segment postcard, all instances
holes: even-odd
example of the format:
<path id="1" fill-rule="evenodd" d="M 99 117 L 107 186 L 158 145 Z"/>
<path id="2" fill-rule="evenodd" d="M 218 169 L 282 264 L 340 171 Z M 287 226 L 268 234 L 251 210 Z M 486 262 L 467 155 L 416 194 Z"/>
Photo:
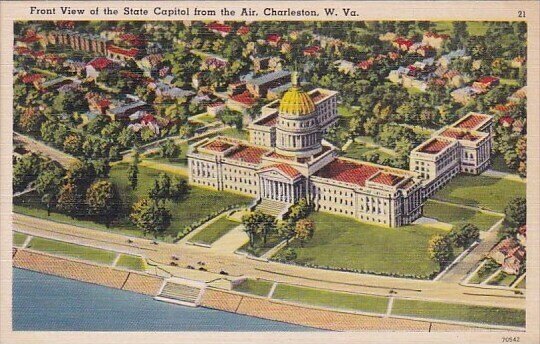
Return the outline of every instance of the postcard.
<path id="1" fill-rule="evenodd" d="M 540 343 L 539 318 L 539 3 L 531 1 L 384 2 L 165 2 L 2 2 L 1 105 L 1 343 L 174 343 L 310 342 L 321 343 Z"/>

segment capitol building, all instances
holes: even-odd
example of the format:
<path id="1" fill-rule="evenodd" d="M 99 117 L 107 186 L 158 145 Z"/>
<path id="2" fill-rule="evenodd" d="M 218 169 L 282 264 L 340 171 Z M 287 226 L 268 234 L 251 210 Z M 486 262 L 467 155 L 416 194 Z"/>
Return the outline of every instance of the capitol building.
<path id="1" fill-rule="evenodd" d="M 190 146 L 188 154 L 189 183 L 218 190 L 230 191 L 251 196 L 255 199 L 255 208 L 275 216 L 282 216 L 292 204 L 303 198 L 311 202 L 316 210 L 351 217 L 359 220 L 392 227 L 409 224 L 421 216 L 424 199 L 422 181 L 419 173 L 346 158 L 338 157 L 338 149 L 323 139 L 323 133 L 338 120 L 337 107 L 337 92 L 323 89 L 304 92 L 293 77 L 293 85 L 281 98 L 263 108 L 261 116 L 249 125 L 249 142 L 222 136 L 204 139 Z"/>

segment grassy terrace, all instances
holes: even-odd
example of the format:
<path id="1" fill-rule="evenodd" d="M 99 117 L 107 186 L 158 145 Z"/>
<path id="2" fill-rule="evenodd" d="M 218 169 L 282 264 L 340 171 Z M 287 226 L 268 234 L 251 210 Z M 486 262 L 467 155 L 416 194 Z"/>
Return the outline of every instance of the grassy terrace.
<path id="1" fill-rule="evenodd" d="M 219 133 L 219 135 L 227 136 L 230 137 L 243 140 L 248 140 L 249 136 L 249 134 L 247 130 L 241 129 L 241 130 L 234 128 L 227 128 Z"/>
<path id="2" fill-rule="evenodd" d="M 129 221 L 128 216 L 132 204 L 141 198 L 147 197 L 152 186 L 160 171 L 155 169 L 139 166 L 139 182 L 136 190 L 132 190 L 127 179 L 128 164 L 123 163 L 112 166 L 110 173 L 110 180 L 118 186 L 123 205 L 119 219 L 112 224 L 110 228 L 106 228 L 105 225 L 94 222 L 87 218 L 73 218 L 57 212 L 52 212 L 48 218 L 45 205 L 41 202 L 41 198 L 35 193 L 29 193 L 14 199 L 14 211 L 20 213 L 63 223 L 92 228 L 117 232 L 128 235 L 142 237 L 143 233 L 139 230 Z M 171 225 L 160 239 L 170 241 L 186 226 L 212 213 L 230 205 L 250 203 L 251 198 L 227 192 L 220 192 L 198 187 L 191 187 L 188 197 L 177 203 L 167 201 L 166 205 L 171 210 L 172 216 Z M 181 176 L 168 173 L 172 177 L 182 178 Z"/>
<path id="3" fill-rule="evenodd" d="M 346 310 L 370 312 L 371 313 L 385 313 L 388 305 L 388 299 L 384 297 L 373 296 L 329 291 L 296 286 L 279 284 L 274 291 L 272 298 L 287 301 L 307 304 L 310 305 L 334 308 Z"/>
<path id="4" fill-rule="evenodd" d="M 452 224 L 455 227 L 460 227 L 468 223 L 474 224 L 481 230 L 487 230 L 503 217 L 482 213 L 482 212 L 464 208 L 448 204 L 443 204 L 427 200 L 424 206 L 423 211 L 424 216 L 436 219 L 441 222 Z"/>
<path id="5" fill-rule="evenodd" d="M 525 326 L 525 310 L 517 309 L 509 309 L 468 305 L 458 304 L 451 304 L 435 302 L 401 299 L 395 299 L 393 304 L 392 315 L 410 316 L 424 318 L 430 318 L 442 320 L 450 320 L 457 321 L 512 326 Z"/>
<path id="6" fill-rule="evenodd" d="M 13 245 L 17 247 L 22 247 L 27 238 L 27 235 L 22 233 L 17 232 L 13 232 Z"/>
<path id="7" fill-rule="evenodd" d="M 149 154 L 145 156 L 144 155 L 144 159 L 154 161 L 161 163 L 174 165 L 177 166 L 186 167 L 187 165 L 187 159 L 186 155 L 188 151 L 189 146 L 187 142 L 186 142 L 179 144 L 181 150 L 180 155 L 176 158 L 170 159 L 166 158 L 162 158 L 156 153 Z"/>
<path id="8" fill-rule="evenodd" d="M 146 269 L 146 264 L 143 258 L 136 256 L 121 254 L 116 264 L 117 267 L 120 267 L 132 270 L 139 271 L 145 271 Z"/>
<path id="9" fill-rule="evenodd" d="M 225 217 L 221 217 L 216 221 L 209 225 L 191 238 L 190 242 L 196 242 L 210 245 L 216 241 L 228 232 L 239 225 L 241 223 L 234 221 L 230 220 Z"/>
<path id="10" fill-rule="evenodd" d="M 295 249 L 297 256 L 295 263 L 342 269 L 359 270 L 385 274 L 416 275 L 426 276 L 438 271 L 438 265 L 429 259 L 427 248 L 428 242 L 433 235 L 447 233 L 442 229 L 420 225 L 405 226 L 398 228 L 388 228 L 360 222 L 350 218 L 320 212 L 316 212 L 310 217 L 315 221 L 316 227 L 313 238 L 301 246 L 296 241 L 289 245 Z M 281 258 L 279 251 L 276 258 Z"/>
<path id="11" fill-rule="evenodd" d="M 516 288 L 521 289 L 526 289 L 526 277 L 524 278 L 517 284 Z"/>
<path id="12" fill-rule="evenodd" d="M 501 272 L 488 282 L 489 285 L 502 286 L 508 287 L 516 280 L 517 276 L 508 274 L 504 272 L 501 271 Z"/>
<path id="13" fill-rule="evenodd" d="M 266 244 L 263 244 L 262 239 L 256 236 L 253 247 L 250 246 L 249 242 L 242 246 L 239 250 L 240 251 L 246 252 L 254 256 L 259 257 L 263 255 L 278 244 L 284 240 L 276 233 L 270 233 L 267 238 Z"/>
<path id="14" fill-rule="evenodd" d="M 520 196 L 525 198 L 526 192 L 526 184 L 523 182 L 499 178 L 490 177 L 481 175 L 477 176 L 471 175 L 459 175 L 452 180 L 449 184 L 437 192 L 434 197 L 441 200 L 478 207 L 486 208 L 498 212 L 503 212 L 506 205 L 512 198 Z"/>
<path id="15" fill-rule="evenodd" d="M 52 254 L 94 262 L 104 264 L 112 264 L 117 254 L 115 252 L 84 246 L 38 237 L 33 237 L 27 247 L 34 250 Z"/>
<path id="16" fill-rule="evenodd" d="M 482 283 L 483 281 L 498 270 L 499 268 L 498 264 L 489 260 L 488 259 L 487 263 L 482 266 L 478 271 L 469 281 L 469 283 L 476 284 Z"/>
<path id="17" fill-rule="evenodd" d="M 236 291 L 265 297 L 268 295 L 274 282 L 265 280 L 253 279 L 247 279 L 238 285 L 233 288 Z"/>

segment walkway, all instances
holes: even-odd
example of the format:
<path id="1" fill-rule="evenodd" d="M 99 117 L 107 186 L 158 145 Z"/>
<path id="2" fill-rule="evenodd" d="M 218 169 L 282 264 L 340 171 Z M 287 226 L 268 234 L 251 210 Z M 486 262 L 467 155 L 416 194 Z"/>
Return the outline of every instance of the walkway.
<path id="1" fill-rule="evenodd" d="M 464 280 L 467 275 L 476 267 L 479 262 L 484 259 L 491 249 L 499 240 L 497 228 L 501 225 L 504 219 L 504 218 L 493 225 L 488 231 L 484 231 L 480 233 L 480 243 L 467 255 L 438 280 L 450 283 L 459 283 Z"/>
<path id="2" fill-rule="evenodd" d="M 446 302 L 461 302 L 480 305 L 519 308 L 525 308 L 525 297 L 517 297 L 509 290 L 493 290 L 478 292 L 473 288 L 443 281 L 429 281 L 379 276 L 308 268 L 273 262 L 264 262 L 250 259 L 234 254 L 233 250 L 241 244 L 239 238 L 246 234 L 238 231 L 221 238 L 215 250 L 196 246 L 161 243 L 154 245 L 150 239 L 130 238 L 133 242 L 128 245 L 126 236 L 119 234 L 48 221 L 18 214 L 13 214 L 14 229 L 33 235 L 39 235 L 47 237 L 70 237 L 75 241 L 107 247 L 119 251 L 126 251 L 131 248 L 134 254 L 138 253 L 164 267 L 169 266 L 172 255 L 176 255 L 178 267 L 175 271 L 186 271 L 186 265 L 197 266 L 197 262 L 204 261 L 206 269 L 214 275 L 222 270 L 226 271 L 232 276 L 243 276 L 271 280 L 279 282 L 340 291 L 386 295 L 392 289 L 396 291 L 399 297 L 405 297 Z"/>
<path id="3" fill-rule="evenodd" d="M 249 241 L 249 237 L 245 231 L 243 225 L 239 225 L 228 232 L 212 244 L 210 249 L 217 253 L 222 253 L 229 254 L 233 253 Z"/>

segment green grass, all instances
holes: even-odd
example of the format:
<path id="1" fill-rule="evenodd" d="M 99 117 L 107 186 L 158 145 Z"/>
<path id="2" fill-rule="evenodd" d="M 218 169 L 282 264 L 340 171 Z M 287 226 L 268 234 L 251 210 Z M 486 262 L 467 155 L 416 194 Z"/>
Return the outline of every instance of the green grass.
<path id="1" fill-rule="evenodd" d="M 192 116 L 191 120 L 201 122 L 207 124 L 212 123 L 217 121 L 216 117 L 208 114 L 208 113 L 203 114 L 205 115 L 201 115 L 193 118 Z"/>
<path id="2" fill-rule="evenodd" d="M 397 315 L 458 321 L 499 325 L 516 326 L 525 326 L 525 310 L 490 307 L 456 304 L 400 299 L 395 299 L 393 305 L 392 314 Z"/>
<path id="3" fill-rule="evenodd" d="M 501 271 L 498 275 L 495 276 L 492 280 L 487 283 L 490 285 L 501 286 L 505 286 L 507 287 L 511 285 L 516 279 L 516 275 L 511 275 Z"/>
<path id="4" fill-rule="evenodd" d="M 249 136 L 249 135 L 248 131 L 243 129 L 239 130 L 235 128 L 227 128 L 219 133 L 219 135 L 227 136 L 230 137 L 243 140 L 248 140 Z"/>
<path id="5" fill-rule="evenodd" d="M 33 237 L 27 247 L 31 249 L 56 255 L 74 258 L 104 264 L 111 264 L 114 260 L 117 254 L 111 251 L 103 250 L 91 247 L 83 246 L 70 243 L 37 237 Z"/>
<path id="6" fill-rule="evenodd" d="M 13 232 L 13 245 L 17 247 L 22 247 L 27 238 L 27 235 L 22 233 L 17 232 Z"/>
<path id="7" fill-rule="evenodd" d="M 429 200 L 424 204 L 423 212 L 424 216 L 431 218 L 437 219 L 438 221 L 448 223 L 458 228 L 469 223 L 476 225 L 481 230 L 487 230 L 493 226 L 498 221 L 503 217 L 484 213 L 470 209 L 462 208 L 461 207 L 448 204 L 443 204 Z"/>
<path id="8" fill-rule="evenodd" d="M 519 86 L 519 81 L 516 79 L 511 79 L 501 78 L 500 80 L 500 84 L 502 85 Z"/>
<path id="9" fill-rule="evenodd" d="M 256 237 L 254 241 L 253 247 L 250 246 L 249 242 L 243 245 L 238 251 L 246 252 L 254 256 L 259 257 L 263 255 L 284 240 L 275 232 L 268 234 L 266 244 L 263 244 L 262 238 Z"/>
<path id="10" fill-rule="evenodd" d="M 354 109 L 353 107 L 345 105 L 338 105 L 338 106 L 337 110 L 339 115 L 342 117 L 354 117 L 353 115 Z"/>
<path id="11" fill-rule="evenodd" d="M 429 240 L 434 235 L 447 233 L 442 229 L 420 225 L 405 226 L 397 228 L 390 228 L 359 222 L 353 219 L 321 212 L 311 214 L 311 218 L 315 221 L 316 227 L 313 238 L 305 243 L 303 247 L 297 242 L 293 242 L 289 246 L 294 248 L 297 254 L 296 263 L 334 268 L 343 268 L 351 270 L 361 270 L 385 274 L 418 275 L 426 276 L 438 271 L 438 265 L 429 258 L 427 249 Z M 279 251 L 275 258 L 283 259 Z"/>
<path id="12" fill-rule="evenodd" d="M 179 144 L 181 151 L 178 157 L 176 158 L 171 158 L 173 159 L 159 157 L 158 153 L 153 153 L 145 156 L 144 159 L 175 166 L 187 167 L 187 156 L 186 156 L 189 148 L 189 144 L 186 142 L 183 143 Z"/>
<path id="13" fill-rule="evenodd" d="M 117 267 L 121 267 L 132 270 L 139 271 L 145 271 L 146 269 L 146 264 L 143 258 L 136 256 L 121 254 L 116 264 Z"/>
<path id="14" fill-rule="evenodd" d="M 119 218 L 109 228 L 88 218 L 72 218 L 60 213 L 52 212 L 50 217 L 47 216 L 47 211 L 40 198 L 36 193 L 29 193 L 14 199 L 14 208 L 15 212 L 59 222 L 85 227 L 116 232 L 132 236 L 142 237 L 143 233 L 139 230 L 129 221 L 128 217 L 132 204 L 141 198 L 146 198 L 160 172 L 159 170 L 139 166 L 138 185 L 136 190 L 132 190 L 127 179 L 128 164 L 123 163 L 112 166 L 110 173 L 110 179 L 118 188 L 122 202 L 122 207 Z M 170 242 L 186 226 L 228 206 L 239 204 L 248 204 L 252 198 L 227 192 L 218 191 L 192 186 L 187 197 L 177 203 L 166 201 L 166 205 L 170 210 L 172 214 L 171 226 L 158 238 Z M 184 178 L 179 176 L 168 173 L 170 177 Z"/>
<path id="15" fill-rule="evenodd" d="M 363 155 L 369 152 L 375 151 L 378 149 L 375 147 L 369 147 L 362 143 L 352 142 L 349 146 L 345 152 L 344 156 L 349 158 L 356 159 L 360 159 L 364 156 Z"/>
<path id="16" fill-rule="evenodd" d="M 488 23 L 477 21 L 479 22 L 468 21 L 467 24 L 467 28 L 470 35 L 475 36 L 481 36 L 485 35 L 488 28 Z M 451 21 L 443 21 L 441 22 L 435 22 L 435 31 L 441 34 L 446 34 L 453 35 L 453 26 Z"/>
<path id="17" fill-rule="evenodd" d="M 516 171 L 509 168 L 508 167 L 504 161 L 504 159 L 501 154 L 497 154 L 491 157 L 491 169 L 497 171 L 506 173 L 517 174 Z"/>
<path id="18" fill-rule="evenodd" d="M 361 311 L 373 313 L 385 313 L 388 305 L 388 299 L 384 297 L 336 292 L 296 286 L 279 284 L 274 292 L 272 298 L 287 301 L 301 303 L 309 305 L 327 307 L 338 309 L 357 311 Z"/>
<path id="19" fill-rule="evenodd" d="M 216 241 L 228 232 L 239 225 L 240 223 L 230 220 L 225 217 L 221 217 L 220 219 L 209 225 L 191 238 L 190 241 L 197 242 L 210 245 Z"/>
<path id="20" fill-rule="evenodd" d="M 186 226 L 216 211 L 218 211 L 228 206 L 238 204 L 247 204 L 252 199 L 248 197 L 227 192 L 211 190 L 192 186 L 187 197 L 183 200 L 177 203 L 167 201 L 166 204 L 172 214 L 171 224 L 165 234 L 176 236 L 176 234 Z M 143 167 L 139 167 L 139 182 L 136 190 L 132 190 L 127 179 L 128 164 L 118 164 L 111 169 L 110 176 L 111 180 L 118 186 L 122 200 L 125 205 L 129 205 L 126 210 L 129 211 L 130 205 L 137 201 L 137 199 L 148 197 L 149 192 L 153 186 L 154 181 L 158 176 L 161 171 Z M 183 178 L 172 174 L 168 174 L 172 177 Z"/>
<path id="21" fill-rule="evenodd" d="M 233 290 L 240 292 L 261 296 L 266 297 L 269 293 L 272 286 L 274 282 L 270 281 L 256 279 L 247 279 L 239 285 L 234 287 Z"/>
<path id="22" fill-rule="evenodd" d="M 462 174 L 454 178 L 451 182 L 436 193 L 434 197 L 441 200 L 445 200 L 450 202 L 485 208 L 502 213 L 508 202 L 512 199 L 519 196 L 526 197 L 526 184 L 520 181 L 484 176 L 466 175 Z"/>
<path id="23" fill-rule="evenodd" d="M 493 261 L 489 260 L 488 260 L 486 264 L 481 268 L 478 271 L 469 281 L 469 283 L 476 284 L 483 282 L 486 278 L 490 276 L 494 273 L 499 269 L 499 265 Z"/>
<path id="24" fill-rule="evenodd" d="M 521 289 L 526 289 L 526 277 L 525 277 L 520 281 L 521 282 L 517 284 L 516 288 Z"/>

